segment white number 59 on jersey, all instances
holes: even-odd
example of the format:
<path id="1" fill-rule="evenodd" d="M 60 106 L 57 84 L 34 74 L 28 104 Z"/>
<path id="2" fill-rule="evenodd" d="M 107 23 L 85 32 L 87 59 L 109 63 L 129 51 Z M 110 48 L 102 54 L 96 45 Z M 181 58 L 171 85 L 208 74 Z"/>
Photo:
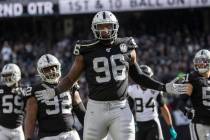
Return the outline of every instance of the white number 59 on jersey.
<path id="1" fill-rule="evenodd" d="M 21 114 L 22 112 L 23 106 L 23 102 L 20 96 L 8 95 L 4 95 L 2 98 L 2 103 L 3 113 L 8 114 L 13 113 L 17 114 Z"/>

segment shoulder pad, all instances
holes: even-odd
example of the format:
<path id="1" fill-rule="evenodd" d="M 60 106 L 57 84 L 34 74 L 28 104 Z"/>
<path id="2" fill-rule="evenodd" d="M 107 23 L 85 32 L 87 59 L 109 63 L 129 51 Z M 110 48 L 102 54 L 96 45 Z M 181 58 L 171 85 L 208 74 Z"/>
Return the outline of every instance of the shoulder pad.
<path id="1" fill-rule="evenodd" d="M 24 88 L 24 95 L 25 97 L 29 97 L 32 96 L 32 87 L 30 86 L 26 86 L 28 87 Z"/>
<path id="2" fill-rule="evenodd" d="M 99 40 L 78 40 L 74 46 L 73 54 L 77 56 L 78 55 L 83 55 L 86 51 L 87 48 L 92 47 L 99 43 Z"/>
<path id="3" fill-rule="evenodd" d="M 5 90 L 3 91 L 9 90 L 9 92 L 12 88 L 7 86 L 3 84 L 3 85 L 0 86 L 0 89 Z"/>
<path id="4" fill-rule="evenodd" d="M 194 71 L 190 73 L 189 76 L 189 81 L 193 81 L 199 78 L 200 76 L 200 74 L 198 72 Z"/>
<path id="5" fill-rule="evenodd" d="M 30 96 L 36 96 L 34 94 L 35 92 L 43 89 L 42 85 L 40 83 L 35 85 L 34 85 L 30 87 L 26 87 L 28 88 L 28 91 L 30 91 Z"/>
<path id="6" fill-rule="evenodd" d="M 197 77 L 197 73 L 193 71 L 194 72 L 187 73 L 184 77 L 183 83 L 184 82 L 185 83 L 190 83 L 191 81 Z"/>
<path id="7" fill-rule="evenodd" d="M 158 94 L 156 95 L 160 94 L 160 91 L 155 90 L 151 89 L 150 89 L 153 95 L 154 94 Z"/>
<path id="8" fill-rule="evenodd" d="M 126 45 L 128 48 L 130 50 L 138 48 L 138 47 L 133 37 L 126 37 L 122 38 L 118 38 L 118 41 L 116 41 L 120 44 L 126 44 Z"/>
<path id="9" fill-rule="evenodd" d="M 135 89 L 139 89 L 137 88 L 137 84 L 133 84 L 128 86 L 128 90 L 131 91 Z"/>
<path id="10" fill-rule="evenodd" d="M 136 84 L 132 84 L 127 87 L 134 88 L 136 87 Z"/>
<path id="11" fill-rule="evenodd" d="M 6 86 L 4 85 L 0 85 L 0 94 L 3 94 Z"/>

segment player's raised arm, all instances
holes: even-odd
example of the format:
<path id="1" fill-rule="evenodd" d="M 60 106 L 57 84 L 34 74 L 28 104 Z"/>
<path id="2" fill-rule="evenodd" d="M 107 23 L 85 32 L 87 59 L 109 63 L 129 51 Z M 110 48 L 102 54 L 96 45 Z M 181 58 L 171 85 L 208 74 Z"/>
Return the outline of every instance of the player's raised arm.
<path id="1" fill-rule="evenodd" d="M 81 124 L 84 125 L 84 118 L 86 110 L 83 103 L 79 93 L 79 88 L 80 88 L 77 82 L 76 82 L 71 89 L 71 97 L 72 99 L 73 111 L 76 115 Z"/>
<path id="2" fill-rule="evenodd" d="M 61 80 L 59 84 L 56 89 L 58 93 L 61 93 L 71 88 L 72 86 L 75 82 L 76 81 L 77 81 L 81 74 L 84 70 L 85 67 L 84 62 L 84 57 L 81 55 L 77 55 L 79 56 L 76 56 L 73 64 L 70 70 L 67 75 L 63 78 Z"/>

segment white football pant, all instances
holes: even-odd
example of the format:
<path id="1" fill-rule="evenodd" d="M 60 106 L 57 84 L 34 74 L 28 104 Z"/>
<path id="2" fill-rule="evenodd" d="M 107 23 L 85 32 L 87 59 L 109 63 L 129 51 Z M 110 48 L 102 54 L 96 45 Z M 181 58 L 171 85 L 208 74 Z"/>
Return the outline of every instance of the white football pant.
<path id="1" fill-rule="evenodd" d="M 75 130 L 70 130 L 72 131 L 60 133 L 59 135 L 55 136 L 46 137 L 39 139 L 42 140 L 80 140 L 80 138 L 77 131 Z"/>
<path id="2" fill-rule="evenodd" d="M 25 139 L 23 131 L 22 126 L 20 126 L 16 128 L 12 129 L 6 128 L 2 126 L 0 126 L 0 140 L 25 140 Z"/>
<path id="3" fill-rule="evenodd" d="M 89 99 L 87 106 L 87 109 L 85 117 L 84 126 L 83 140 L 102 140 L 106 139 L 108 132 L 111 136 L 113 140 L 135 140 L 135 132 L 134 119 L 131 111 L 129 106 L 127 102 L 127 100 L 119 101 L 96 101 Z"/>
<path id="4" fill-rule="evenodd" d="M 210 140 L 210 126 L 208 125 L 201 124 L 195 123 L 190 123 L 190 128 L 191 140 Z"/>

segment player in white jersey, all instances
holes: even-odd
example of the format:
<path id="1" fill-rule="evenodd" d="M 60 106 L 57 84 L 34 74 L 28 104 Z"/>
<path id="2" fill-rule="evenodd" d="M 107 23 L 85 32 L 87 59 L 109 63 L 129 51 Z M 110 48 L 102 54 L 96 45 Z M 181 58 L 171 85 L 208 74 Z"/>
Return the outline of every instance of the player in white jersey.
<path id="1" fill-rule="evenodd" d="M 145 88 L 140 86 L 140 85 L 135 84 L 128 87 L 128 93 L 129 95 L 132 99 L 134 101 L 135 119 L 137 126 L 138 131 L 136 133 L 136 140 L 144 139 L 145 140 L 163 140 L 162 130 L 158 116 L 158 108 L 159 106 L 164 119 L 169 127 L 170 131 L 170 135 L 172 140 L 176 139 L 177 135 L 177 134 L 173 127 L 170 113 L 166 105 L 163 100 L 162 92 L 161 92 L 154 90 Z M 144 73 L 150 76 L 150 77 L 153 76 L 153 72 L 152 72 L 151 68 L 146 65 L 141 65 L 140 67 L 143 73 Z"/>

